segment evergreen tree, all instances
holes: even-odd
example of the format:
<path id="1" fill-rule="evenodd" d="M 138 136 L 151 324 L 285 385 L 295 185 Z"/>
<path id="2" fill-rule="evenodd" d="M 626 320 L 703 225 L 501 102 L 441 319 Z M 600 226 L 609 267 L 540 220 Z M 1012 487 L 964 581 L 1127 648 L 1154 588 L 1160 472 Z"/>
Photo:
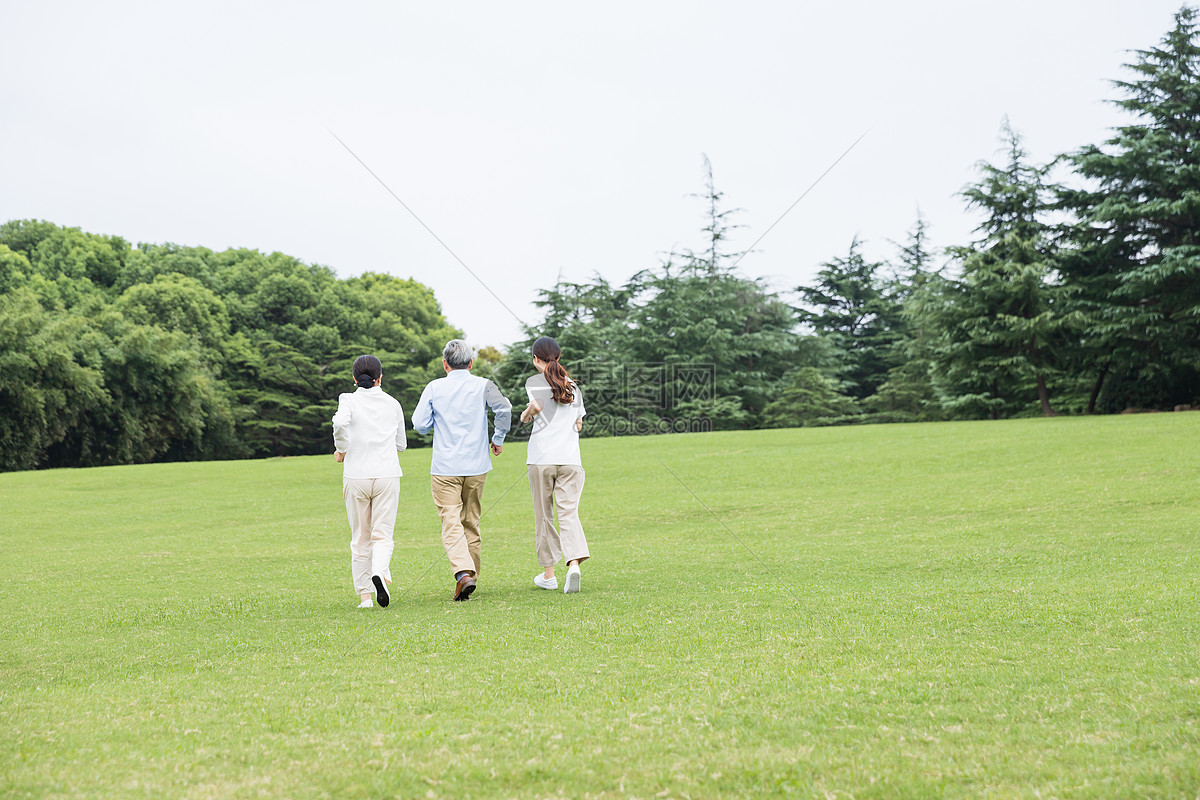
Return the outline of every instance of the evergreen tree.
<path id="1" fill-rule="evenodd" d="M 886 281 L 881 274 L 883 262 L 868 262 L 860 251 L 861 243 L 856 235 L 846 255 L 822 264 L 815 285 L 797 288 L 802 304 L 797 310 L 799 320 L 811 326 L 816 335 L 829 341 L 842 355 L 843 363 L 838 375 L 852 397 L 861 399 L 870 395 L 886 380 L 887 372 L 895 363 L 894 345 L 898 337 L 899 305 L 888 293 Z"/>
<path id="2" fill-rule="evenodd" d="M 801 427 L 827 425 L 850 421 L 859 413 L 855 400 L 841 393 L 836 382 L 815 367 L 807 366 L 794 371 L 785 376 L 771 402 L 765 407 L 763 415 L 763 426 L 768 428 L 783 427 Z"/>
<path id="3" fill-rule="evenodd" d="M 871 421 L 888 422 L 936 420 L 942 417 L 941 406 L 931 378 L 933 362 L 933 334 L 927 310 L 936 305 L 944 283 L 938 270 L 934 268 L 934 254 L 928 243 L 928 223 L 919 212 L 906 244 L 900 245 L 896 268 L 888 288 L 888 299 L 899 307 L 896 324 L 896 337 L 889 360 L 897 365 L 889 369 L 886 380 L 863 403 Z"/>
<path id="4" fill-rule="evenodd" d="M 1063 349 L 1068 345 L 1079 316 L 1067 308 L 1068 291 L 1057 278 L 1049 226 L 1043 221 L 1049 190 L 1044 181 L 1048 167 L 1031 165 L 1017 135 L 1005 121 L 1002 134 L 1007 146 L 1007 164 L 1003 167 L 981 163 L 982 179 L 963 191 L 969 205 L 988 214 L 977 230 L 983 236 L 971 247 L 952 248 L 951 253 L 961 262 L 961 276 L 940 287 L 940 303 L 932 308 L 930 320 L 939 333 L 934 350 L 935 370 L 948 408 L 966 416 L 1006 417 L 1023 410 L 1035 396 L 1043 415 L 1053 415 L 1048 382 L 1057 371 Z"/>
<path id="5" fill-rule="evenodd" d="M 538 304 L 546 313 L 543 322 L 509 350 L 498 370 L 502 387 L 522 397 L 525 377 L 530 374 L 529 349 L 534 337 L 548 334 L 563 346 L 566 367 L 582 380 L 589 408 L 633 430 L 675 430 L 694 422 L 721 429 L 757 426 L 763 408 L 773 399 L 779 379 L 813 349 L 794 333 L 795 319 L 791 308 L 761 282 L 741 276 L 735 268 L 743 254 L 726 249 L 734 211 L 725 209 L 712 177 L 711 165 L 705 158 L 705 214 L 703 250 L 671 253 L 660 266 L 638 272 L 623 286 L 615 287 L 601 277 L 579 284 L 559 281 L 553 289 L 543 291 Z M 623 430 L 590 423 L 584 430 L 594 434 Z"/>
<path id="6" fill-rule="evenodd" d="M 1088 406 L 1117 410 L 1127 405 L 1166 407 L 1200 400 L 1200 149 L 1200 56 L 1196 8 L 1184 7 L 1175 16 L 1175 26 L 1155 48 L 1136 51 L 1132 80 L 1113 82 L 1126 95 L 1114 103 L 1135 117 L 1132 123 L 1118 128 L 1104 146 L 1089 146 L 1073 154 L 1070 160 L 1089 188 L 1062 193 L 1063 204 L 1078 216 L 1062 260 L 1062 269 L 1079 290 L 1079 304 L 1088 321 L 1084 342 L 1088 369 L 1095 377 Z"/>
<path id="7" fill-rule="evenodd" d="M 707 222 L 702 230 L 708 241 L 708 247 L 701 258 L 708 266 L 709 274 L 715 276 L 727 265 L 734 266 L 747 252 L 724 252 L 723 245 L 732 231 L 743 226 L 732 223 L 730 219 L 734 214 L 741 213 L 742 209 L 725 209 L 722 205 L 724 193 L 716 190 L 711 162 L 704 154 L 705 194 L 691 196 L 704 200 L 706 207 Z M 697 256 L 690 252 L 686 254 L 688 261 L 697 261 Z"/>
<path id="8" fill-rule="evenodd" d="M 606 433 L 606 426 L 598 423 L 600 418 L 624 413 L 620 400 L 624 393 L 623 366 L 630 361 L 628 317 L 632 308 L 634 288 L 615 287 L 597 274 L 590 282 L 576 283 L 558 280 L 552 288 L 539 290 L 539 298 L 534 304 L 544 312 L 543 322 L 536 328 L 527 330 L 524 338 L 508 347 L 494 370 L 494 379 L 515 405 L 525 399 L 525 381 L 532 374 L 531 349 L 534 340 L 543 335 L 555 338 L 563 349 L 563 364 L 583 387 L 587 405 L 594 413 L 584 430 L 585 436 Z M 513 435 L 520 435 L 523 431 L 517 427 Z"/>
<path id="9" fill-rule="evenodd" d="M 744 277 L 735 269 L 747 251 L 727 251 L 724 244 L 737 227 L 731 217 L 740 210 L 723 208 L 723 193 L 716 190 L 710 161 L 704 157 L 705 192 L 698 196 L 705 204 L 704 251 L 672 253 L 659 269 L 642 271 L 631 280 L 625 289 L 639 300 L 628 319 L 636 333 L 626 349 L 633 363 L 643 365 L 662 364 L 661 369 L 642 369 L 639 391 L 633 391 L 634 380 L 626 375 L 630 398 L 640 400 L 646 413 L 670 420 L 686 419 L 705 420 L 715 429 L 755 427 L 778 379 L 796 364 L 797 342 L 793 332 L 795 317 L 790 307 L 760 281 Z"/>
<path id="10" fill-rule="evenodd" d="M 708 261 L 697 259 L 640 274 L 633 281 L 640 299 L 630 318 L 635 335 L 631 336 L 627 350 L 633 362 L 640 364 L 662 363 L 663 403 L 656 412 L 668 417 L 681 414 L 709 418 L 714 428 L 752 427 L 770 398 L 775 381 L 796 364 L 797 342 L 793 334 L 794 314 L 788 305 L 759 281 L 749 279 L 718 263 L 715 275 Z M 710 379 L 698 373 L 692 377 L 710 383 L 707 389 L 685 377 L 692 368 L 709 370 Z"/>

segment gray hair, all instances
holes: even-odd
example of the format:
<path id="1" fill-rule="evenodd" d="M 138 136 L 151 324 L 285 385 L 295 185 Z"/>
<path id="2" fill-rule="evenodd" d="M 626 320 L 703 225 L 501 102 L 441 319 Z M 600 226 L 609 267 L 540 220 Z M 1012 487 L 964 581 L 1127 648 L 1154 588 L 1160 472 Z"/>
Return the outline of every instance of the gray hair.
<path id="1" fill-rule="evenodd" d="M 471 347 L 464 341 L 460 339 L 454 339 L 447 343 L 443 351 L 443 357 L 451 369 L 460 369 L 469 367 L 471 363 L 475 358 L 475 354 Z"/>

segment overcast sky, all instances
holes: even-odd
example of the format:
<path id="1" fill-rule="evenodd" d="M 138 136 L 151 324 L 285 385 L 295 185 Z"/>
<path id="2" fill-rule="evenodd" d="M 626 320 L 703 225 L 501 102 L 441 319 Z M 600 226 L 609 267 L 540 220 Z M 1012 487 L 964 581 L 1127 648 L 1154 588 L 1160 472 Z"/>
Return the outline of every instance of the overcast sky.
<path id="1" fill-rule="evenodd" d="M 805 283 L 859 234 L 871 258 L 889 258 L 922 209 L 937 247 L 968 242 L 975 223 L 955 194 L 975 176 L 975 162 L 996 157 L 999 127 L 1006 114 L 1037 160 L 1101 140 L 1126 118 L 1108 103 L 1130 50 L 1154 46 L 1171 27 L 1178 3 L 1159 0 L 956 2 L 502 3 L 22 3 L 0 0 L 0 219 L 38 218 L 132 240 L 280 251 L 348 276 L 374 270 L 417 279 L 433 288 L 448 318 L 475 344 L 503 345 L 520 337 L 518 322 L 333 139 L 332 130 L 523 320 L 536 323 L 535 293 L 561 277 L 581 281 L 596 272 L 617 283 L 676 248 L 701 248 L 702 154 L 707 154 L 728 206 L 745 209 L 733 247 L 749 245 L 866 130 L 868 134 L 741 263 L 742 271 L 784 290 Z"/>

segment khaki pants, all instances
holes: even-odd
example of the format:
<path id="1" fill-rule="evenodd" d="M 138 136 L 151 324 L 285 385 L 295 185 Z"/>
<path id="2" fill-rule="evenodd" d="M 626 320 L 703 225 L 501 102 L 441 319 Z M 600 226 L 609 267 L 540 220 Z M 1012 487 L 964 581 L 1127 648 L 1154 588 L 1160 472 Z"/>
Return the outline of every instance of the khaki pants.
<path id="1" fill-rule="evenodd" d="M 352 534 L 351 547 L 352 574 L 355 590 L 360 595 L 374 591 L 371 579 L 372 575 L 381 575 L 387 582 L 391 582 L 390 563 L 394 547 L 393 535 L 397 511 L 400 481 L 398 477 L 369 479 L 343 479 L 343 495 Z"/>
<path id="2" fill-rule="evenodd" d="M 588 559 L 590 555 L 583 529 L 578 516 L 578 507 L 585 480 L 583 467 L 571 465 L 529 465 L 528 470 L 534 509 L 536 555 L 542 568 L 552 567 L 561 559 L 567 561 Z M 558 530 L 554 525 L 554 506 L 558 508 Z"/>
<path id="3" fill-rule="evenodd" d="M 442 539 L 453 573 L 465 571 L 479 575 L 481 540 L 479 525 L 482 493 L 487 473 L 473 476 L 431 476 L 431 492 L 442 523 Z"/>

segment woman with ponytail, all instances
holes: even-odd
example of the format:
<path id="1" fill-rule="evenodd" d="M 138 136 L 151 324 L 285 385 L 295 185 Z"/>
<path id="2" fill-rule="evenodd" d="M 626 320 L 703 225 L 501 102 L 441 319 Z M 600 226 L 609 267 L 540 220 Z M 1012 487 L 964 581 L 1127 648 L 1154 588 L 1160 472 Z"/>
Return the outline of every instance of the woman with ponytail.
<path id="1" fill-rule="evenodd" d="M 390 562 L 393 550 L 393 534 L 398 504 L 400 469 L 398 453 L 406 449 L 404 416 L 400 403 L 381 389 L 382 367 L 378 357 L 363 354 L 353 361 L 352 374 L 358 389 L 340 395 L 338 411 L 332 419 L 336 461 L 343 463 L 343 496 L 352 533 L 351 548 L 353 585 L 360 598 L 359 608 L 372 608 L 372 588 L 380 606 L 387 607 L 390 601 L 387 585 L 391 583 Z"/>
<path id="2" fill-rule="evenodd" d="M 528 447 L 527 465 L 534 507 L 536 555 L 544 572 L 533 579 L 537 587 L 551 591 L 559 588 L 554 569 L 559 560 L 565 560 L 568 567 L 564 593 L 580 592 L 581 574 L 580 565 L 590 554 L 577 509 L 584 484 L 584 472 L 581 461 L 579 438 L 585 412 L 581 391 L 560 363 L 561 349 L 554 339 L 542 336 L 533 343 L 533 364 L 539 372 L 526 381 L 529 404 L 520 418 L 523 423 L 533 420 L 534 424 Z M 558 528 L 553 523 L 557 506 Z"/>

